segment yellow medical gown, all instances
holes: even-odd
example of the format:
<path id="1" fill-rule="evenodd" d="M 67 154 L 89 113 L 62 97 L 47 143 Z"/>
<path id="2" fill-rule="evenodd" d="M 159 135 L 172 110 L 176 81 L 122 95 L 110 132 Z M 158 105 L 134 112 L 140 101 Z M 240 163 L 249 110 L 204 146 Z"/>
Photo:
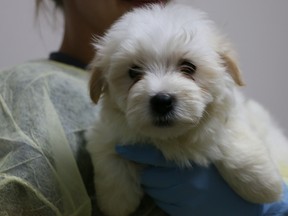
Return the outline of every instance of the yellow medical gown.
<path id="1" fill-rule="evenodd" d="M 0 72 L 0 215 L 84 215 L 91 215 L 91 204 L 76 163 L 76 159 L 84 145 L 84 131 L 92 124 L 96 111 L 88 97 L 87 88 L 88 73 L 80 69 L 51 61 L 45 60 L 31 62 Z"/>

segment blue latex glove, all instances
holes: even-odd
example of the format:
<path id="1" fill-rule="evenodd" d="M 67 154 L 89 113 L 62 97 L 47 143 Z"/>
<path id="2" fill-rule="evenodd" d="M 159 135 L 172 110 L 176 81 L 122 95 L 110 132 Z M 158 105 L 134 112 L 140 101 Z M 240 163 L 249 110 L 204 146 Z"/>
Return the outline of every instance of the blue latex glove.
<path id="1" fill-rule="evenodd" d="M 263 205 L 250 203 L 244 200 L 233 191 L 221 177 L 213 164 L 208 168 L 206 168 L 195 165 L 191 168 L 179 168 L 172 162 L 167 162 L 160 151 L 154 148 L 150 145 L 133 145 L 128 146 L 117 146 L 116 151 L 124 158 L 143 164 L 148 165 L 143 171 L 141 175 L 141 182 L 146 193 L 151 196 L 158 206 L 171 216 L 288 216 L 288 191 L 285 185 L 285 196 L 281 202 Z"/>

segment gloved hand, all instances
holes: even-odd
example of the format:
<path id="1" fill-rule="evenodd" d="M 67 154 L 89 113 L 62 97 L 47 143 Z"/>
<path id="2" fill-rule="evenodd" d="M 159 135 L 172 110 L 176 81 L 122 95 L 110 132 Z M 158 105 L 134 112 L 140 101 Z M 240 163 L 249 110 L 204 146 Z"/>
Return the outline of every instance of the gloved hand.
<path id="1" fill-rule="evenodd" d="M 263 204 L 253 204 L 245 201 L 234 192 L 221 177 L 214 165 L 207 168 L 195 165 L 191 168 L 179 168 L 172 162 L 166 161 L 161 152 L 150 145 L 130 145 L 128 146 L 117 146 L 116 150 L 122 157 L 135 162 L 147 165 L 144 169 L 141 175 L 141 181 L 144 191 L 153 198 L 156 204 L 167 213 L 172 216 L 260 216 L 288 216 L 288 193 L 287 186 L 285 189 L 285 196 L 282 201 L 276 203 L 261 205 Z"/>

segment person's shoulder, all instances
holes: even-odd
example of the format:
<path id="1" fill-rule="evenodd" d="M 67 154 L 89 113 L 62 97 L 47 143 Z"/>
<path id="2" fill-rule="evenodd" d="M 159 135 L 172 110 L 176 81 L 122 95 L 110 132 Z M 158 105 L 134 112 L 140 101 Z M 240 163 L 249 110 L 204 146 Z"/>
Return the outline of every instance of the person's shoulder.
<path id="1" fill-rule="evenodd" d="M 37 61 L 33 61 L 17 65 L 7 69 L 0 71 L 0 95 L 5 102 L 10 101 L 12 105 L 19 101 L 23 104 L 27 100 L 33 98 L 36 100 L 36 95 L 39 101 L 45 97 L 49 97 L 53 103 L 58 104 L 61 100 L 69 101 L 75 98 L 82 98 L 86 104 L 90 103 L 88 91 L 88 84 L 89 74 L 85 71 L 74 67 L 48 60 L 39 60 Z"/>
<path id="2" fill-rule="evenodd" d="M 53 61 L 47 60 L 36 60 L 14 66 L 0 71 L 0 86 L 8 88 L 12 90 L 23 90 L 29 88 L 34 88 L 35 86 L 52 85 L 60 85 L 62 83 L 71 83 L 71 85 L 84 86 L 86 87 L 87 81 L 89 77 L 88 73 L 81 69 Z"/>
<path id="3" fill-rule="evenodd" d="M 12 67 L 0 70 L 0 77 L 8 79 L 18 80 L 22 81 L 31 79 L 32 78 L 33 80 L 37 79 L 41 79 L 52 76 L 56 76 L 60 78 L 63 77 L 73 77 L 77 79 L 87 80 L 88 75 L 89 74 L 85 71 L 72 66 L 67 65 L 53 61 L 47 60 L 34 60 L 36 61 L 31 61 L 13 66 Z"/>
<path id="4" fill-rule="evenodd" d="M 42 60 L 40 61 L 35 61 L 22 64 L 0 71 L 0 111 L 1 109 L 1 104 L 13 112 L 17 110 L 22 113 L 18 116 L 24 116 L 31 115 L 30 112 L 40 115 L 46 110 L 53 110 L 61 116 L 61 120 L 66 123 L 63 125 L 70 125 L 71 121 L 79 127 L 79 125 L 87 125 L 87 122 L 91 122 L 91 117 L 94 113 L 94 107 L 89 97 L 88 86 L 89 75 L 87 71 L 63 64 L 47 60 Z"/>

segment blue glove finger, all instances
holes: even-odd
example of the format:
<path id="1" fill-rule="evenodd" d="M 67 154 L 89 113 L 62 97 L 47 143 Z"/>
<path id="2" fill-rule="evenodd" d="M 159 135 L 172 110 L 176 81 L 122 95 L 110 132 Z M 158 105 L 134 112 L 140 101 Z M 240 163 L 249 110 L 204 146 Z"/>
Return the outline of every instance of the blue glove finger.
<path id="1" fill-rule="evenodd" d="M 263 205 L 258 205 L 247 202 L 237 195 L 226 183 L 219 174 L 216 168 L 213 166 L 206 168 L 195 166 L 195 169 L 187 169 L 181 170 L 174 168 L 170 168 L 176 172 L 171 171 L 164 172 L 162 178 L 177 178 L 178 184 L 169 186 L 165 183 L 167 187 L 159 186 L 158 177 L 151 174 L 149 180 L 149 173 L 142 181 L 145 192 L 151 196 L 154 199 L 158 206 L 167 212 L 171 215 L 180 216 L 191 215 L 192 213 L 196 216 L 216 215 L 227 216 L 257 216 L 261 215 Z M 145 176 L 145 172 L 155 173 L 147 169 L 144 172 L 143 176 Z M 151 168 L 152 169 L 156 169 L 155 174 L 159 171 L 160 168 Z M 177 177 L 173 174 L 178 173 Z M 146 185 L 148 181 L 149 186 Z M 151 183 L 156 182 L 154 185 Z"/>
<path id="2" fill-rule="evenodd" d="M 156 188 L 165 188 L 177 185 L 182 181 L 183 177 L 178 175 L 178 169 L 174 168 L 176 169 L 165 167 L 156 167 L 150 168 L 152 167 L 147 167 L 142 171 L 141 176 L 141 183 L 147 187 Z"/>
<path id="3" fill-rule="evenodd" d="M 160 168 L 152 168 L 144 170 L 142 179 L 142 183 L 146 191 L 154 197 L 156 197 L 160 200 L 164 200 L 168 202 L 175 202 L 176 199 L 181 203 L 188 198 L 197 199 L 204 200 L 217 199 L 220 193 L 225 197 L 229 196 L 229 199 L 246 204 L 249 203 L 245 201 L 234 192 L 223 179 L 218 172 L 214 165 L 208 168 L 196 166 L 190 169 L 168 168 L 161 168 L 168 171 L 162 172 Z M 162 180 L 159 181 L 159 177 L 164 179 Z M 172 183 L 170 186 L 167 182 Z M 173 193 L 173 196 L 168 197 Z M 167 179 L 166 182 L 163 180 Z M 171 198 L 173 200 L 168 200 Z"/>
<path id="4" fill-rule="evenodd" d="M 141 174 L 142 183 L 148 187 L 163 188 L 175 186 L 179 184 L 179 182 L 184 183 L 189 183 L 193 182 L 194 187 L 202 191 L 206 188 L 209 183 L 213 178 L 214 173 L 210 171 L 209 176 L 207 173 L 211 168 L 200 167 L 196 165 L 189 168 L 169 167 L 154 167 L 148 166 L 150 167 L 145 168 Z M 216 171 L 213 168 L 212 171 Z"/>
<path id="5" fill-rule="evenodd" d="M 117 153 L 127 160 L 130 160 L 139 163 L 147 165 L 159 166 L 164 167 L 176 167 L 176 164 L 170 161 L 167 161 L 164 157 L 162 153 L 157 149 L 151 145 L 146 144 L 144 145 L 138 144 L 136 145 L 124 145 L 126 146 L 121 145 L 117 145 L 115 149 Z"/>
<path id="6" fill-rule="evenodd" d="M 223 183 L 215 169 L 211 168 L 201 168 L 197 166 L 194 168 L 189 169 L 171 168 L 155 168 L 151 167 L 144 170 L 142 175 L 141 182 L 148 194 L 149 194 L 153 197 L 156 197 L 160 200 L 164 200 L 169 203 L 175 202 L 175 200 L 179 201 L 180 203 L 188 198 L 191 198 L 192 193 L 194 198 L 201 199 L 208 195 L 213 193 L 217 193 L 213 187 L 215 185 L 220 186 L 218 183 L 220 178 L 220 183 Z M 212 186 L 213 191 L 209 191 Z"/>

